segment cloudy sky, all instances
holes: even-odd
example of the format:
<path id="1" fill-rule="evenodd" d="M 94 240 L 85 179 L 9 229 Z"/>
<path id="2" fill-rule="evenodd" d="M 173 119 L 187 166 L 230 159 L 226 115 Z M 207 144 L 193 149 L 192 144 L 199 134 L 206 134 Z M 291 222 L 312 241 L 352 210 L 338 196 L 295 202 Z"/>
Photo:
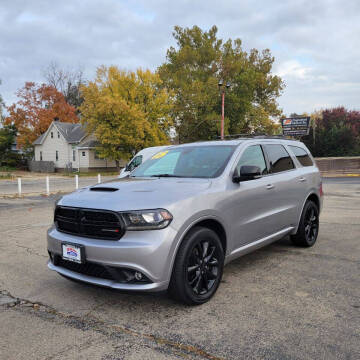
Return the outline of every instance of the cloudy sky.
<path id="1" fill-rule="evenodd" d="M 287 0 L 247 0 L 178 0 L 174 1 L 156 0 L 73 0 L 52 1 L 48 0 L 1 0 L 0 9 L 0 92 L 8 106 L 15 100 L 14 92 L 27 81 L 43 82 L 43 69 L 51 62 L 55 61 L 64 68 L 82 67 L 88 79 L 93 77 L 97 66 L 114 64 L 127 69 L 139 67 L 154 69 L 165 60 L 166 49 L 171 45 L 175 45 L 172 35 L 174 25 L 185 27 L 197 25 L 205 30 L 216 24 L 221 38 L 241 38 L 245 49 L 255 48 L 260 49 L 269 48 L 275 57 L 274 71 L 285 80 L 286 88 L 279 102 L 285 113 L 311 111 L 325 107 L 343 105 L 352 109 L 360 109 L 360 0 Z"/>

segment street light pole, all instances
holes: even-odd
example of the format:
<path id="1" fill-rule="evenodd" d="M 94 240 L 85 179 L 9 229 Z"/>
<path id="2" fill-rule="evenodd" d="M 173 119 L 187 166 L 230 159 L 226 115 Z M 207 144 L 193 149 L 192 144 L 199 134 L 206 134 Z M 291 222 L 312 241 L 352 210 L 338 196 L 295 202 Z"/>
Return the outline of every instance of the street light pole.
<path id="1" fill-rule="evenodd" d="M 225 96 L 225 92 L 223 89 L 222 94 L 222 108 L 221 125 L 221 138 L 223 141 L 224 137 L 224 112 Z"/>

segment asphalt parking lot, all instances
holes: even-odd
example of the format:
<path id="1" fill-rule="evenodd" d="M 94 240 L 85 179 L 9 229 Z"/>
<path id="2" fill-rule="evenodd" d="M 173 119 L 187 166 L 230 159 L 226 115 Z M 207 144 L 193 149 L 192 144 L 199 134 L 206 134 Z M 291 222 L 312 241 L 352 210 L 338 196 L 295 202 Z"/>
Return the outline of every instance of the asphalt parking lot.
<path id="1" fill-rule="evenodd" d="M 163 294 L 157 295 L 127 294 L 68 281 L 46 268 L 47 255 L 45 232 L 52 221 L 54 197 L 28 197 L 20 199 L 0 199 L 0 359 L 233 359 L 360 359 L 360 178 L 324 180 L 325 199 L 318 242 L 312 249 L 294 248 L 287 238 L 232 262 L 225 269 L 222 283 L 213 300 L 201 306 L 189 307 L 176 303 Z"/>

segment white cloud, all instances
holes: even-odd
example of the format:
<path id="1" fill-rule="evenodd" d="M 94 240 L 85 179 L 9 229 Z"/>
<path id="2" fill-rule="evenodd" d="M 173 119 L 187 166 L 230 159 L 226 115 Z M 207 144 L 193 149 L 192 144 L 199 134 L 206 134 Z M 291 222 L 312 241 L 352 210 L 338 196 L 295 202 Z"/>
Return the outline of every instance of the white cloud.
<path id="1" fill-rule="evenodd" d="M 179 0 L 175 2 L 166 0 L 65 0 L 58 2 L 43 0 L 32 1 L 22 0 L 1 0 L 0 5 L 0 77 L 2 81 L 0 92 L 8 104 L 15 100 L 14 92 L 27 81 L 42 81 L 42 69 L 54 60 L 65 67 L 83 66 L 88 77 L 94 76 L 95 68 L 101 64 L 115 64 L 125 68 L 133 69 L 140 66 L 154 69 L 164 61 L 167 48 L 175 43 L 171 35 L 174 25 L 187 26 L 198 25 L 206 30 L 216 23 L 219 30 L 219 36 L 225 38 L 242 38 L 245 49 L 256 48 L 270 48 L 276 60 L 274 71 L 282 76 L 287 85 L 279 103 L 286 113 L 306 111 L 310 112 L 315 108 L 340 105 L 359 109 L 360 68 L 357 64 L 360 57 L 360 49 L 357 45 L 360 34 L 360 2 L 356 0 L 341 1 L 337 0 L 295 0 L 286 2 L 273 0 L 228 0 L 221 3 L 217 0 Z"/>
<path id="2" fill-rule="evenodd" d="M 278 66 L 278 71 L 275 71 L 275 74 L 283 78 L 291 78 L 297 80 L 309 80 L 313 79 L 312 70 L 312 69 L 313 68 L 304 66 L 299 62 L 295 60 L 289 60 L 284 62 Z"/>

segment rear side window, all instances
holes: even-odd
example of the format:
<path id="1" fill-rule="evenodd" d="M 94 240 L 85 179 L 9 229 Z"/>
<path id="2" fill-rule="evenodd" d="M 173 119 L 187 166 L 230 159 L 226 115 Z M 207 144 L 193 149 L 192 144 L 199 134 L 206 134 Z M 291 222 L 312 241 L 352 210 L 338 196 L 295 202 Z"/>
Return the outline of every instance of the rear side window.
<path id="1" fill-rule="evenodd" d="M 312 160 L 306 151 L 302 148 L 295 146 L 289 146 L 289 147 L 296 157 L 302 166 L 313 166 L 313 162 Z"/>
<path id="2" fill-rule="evenodd" d="M 270 163 L 270 172 L 273 173 L 277 173 L 290 170 L 294 168 L 294 164 L 289 154 L 283 146 L 279 144 L 266 144 L 265 147 Z"/>

